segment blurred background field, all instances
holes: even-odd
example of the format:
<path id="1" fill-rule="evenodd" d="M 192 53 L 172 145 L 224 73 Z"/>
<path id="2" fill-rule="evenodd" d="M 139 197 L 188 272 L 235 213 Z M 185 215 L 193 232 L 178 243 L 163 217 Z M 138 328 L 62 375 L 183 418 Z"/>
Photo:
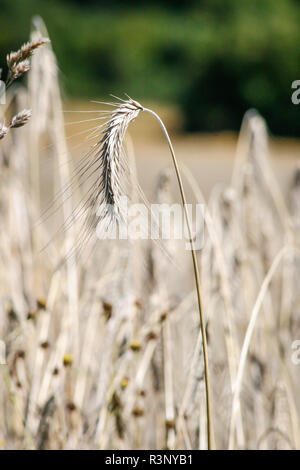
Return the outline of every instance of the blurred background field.
<path id="1" fill-rule="evenodd" d="M 160 243 L 97 239 L 94 224 L 93 201 L 86 198 L 97 193 L 90 176 L 99 184 L 99 153 L 88 153 L 91 144 L 99 141 L 100 129 L 91 137 L 92 128 L 100 122 L 92 120 L 105 105 L 91 100 L 111 100 L 110 93 L 124 98 L 124 92 L 158 112 L 168 128 L 181 169 L 189 201 L 205 204 L 204 247 L 197 252 L 207 332 L 215 445 L 219 449 L 300 449 L 299 357 L 293 358 L 293 343 L 300 339 L 300 217 L 300 131 L 299 108 L 291 103 L 291 82 L 298 79 L 300 54 L 299 3 L 294 0 L 115 1 L 1 0 L 0 33 L 0 57 L 6 77 L 6 54 L 19 48 L 25 41 L 49 35 L 52 42 L 39 48 L 31 59 L 30 70 L 7 90 L 7 104 L 0 107 L 1 125 L 24 108 L 32 109 L 32 117 L 21 129 L 9 127 L 0 144 L 0 340 L 5 342 L 5 364 L 0 364 L 0 448 L 13 449 L 204 449 L 208 447 L 205 385 L 202 346 L 190 252 L 182 248 L 182 240 L 165 240 Z M 130 164 L 133 200 L 138 198 L 135 163 L 139 182 L 149 201 L 162 204 L 179 200 L 166 143 L 156 121 L 143 111 L 130 126 L 124 143 Z M 83 246 L 89 253 L 69 256 Z M 85 161 L 92 174 L 86 175 Z"/>
<path id="2" fill-rule="evenodd" d="M 149 1 L 88 0 L 84 3 L 77 0 L 55 0 L 51 3 L 45 0 L 10 1 L 2 0 L 0 56 L 4 65 L 7 51 L 15 49 L 28 37 L 31 18 L 36 14 L 41 15 L 47 25 L 60 70 L 60 81 L 65 101 L 64 109 L 82 110 L 97 109 L 88 102 L 102 99 L 107 100 L 110 92 L 123 97 L 125 92 L 144 102 L 153 104 L 164 109 L 164 117 L 169 129 L 184 145 L 188 141 L 190 158 L 202 158 L 206 168 L 205 175 L 200 181 L 206 191 L 226 175 L 229 179 L 232 162 L 226 157 L 234 157 L 235 133 L 239 130 L 244 113 L 251 108 L 257 109 L 266 120 L 271 136 L 300 137 L 299 107 L 291 103 L 291 83 L 299 77 L 300 50 L 296 45 L 300 43 L 300 5 L 296 0 L 254 1 L 227 0 Z M 293 158 L 297 159 L 298 151 L 296 141 L 275 140 L 272 150 L 278 174 L 286 185 Z M 138 135 L 144 143 L 148 138 L 157 141 L 155 155 L 164 158 L 164 147 L 158 151 L 160 131 L 154 123 L 143 132 L 143 120 L 134 136 L 138 145 Z M 76 134 L 91 124 L 67 127 L 68 136 Z M 69 139 L 70 146 L 76 145 L 83 134 Z M 138 154 L 141 158 L 147 155 L 147 143 Z M 201 134 L 201 138 L 191 136 L 185 141 L 186 133 Z M 78 114 L 66 117 L 72 121 L 79 120 Z M 282 157 L 286 160 L 284 166 L 279 162 Z M 149 161 L 149 169 L 155 168 Z"/>
<path id="3" fill-rule="evenodd" d="M 256 108 L 265 118 L 272 133 L 278 135 L 300 136 L 299 109 L 291 103 L 291 83 L 299 77 L 300 49 L 300 31 L 299 26 L 300 6 L 297 0 L 225 0 L 149 1 L 87 0 L 83 2 L 76 0 L 13 0 L 2 0 L 0 23 L 0 56 L 4 65 L 6 51 L 15 49 L 28 37 L 31 18 L 36 14 L 41 15 L 46 22 L 61 72 L 61 79 L 66 96 L 94 99 L 104 97 L 111 91 L 119 96 L 126 92 L 137 99 L 175 106 L 180 110 L 182 129 L 189 131 L 211 131 L 238 130 L 244 113 L 250 108 Z"/>

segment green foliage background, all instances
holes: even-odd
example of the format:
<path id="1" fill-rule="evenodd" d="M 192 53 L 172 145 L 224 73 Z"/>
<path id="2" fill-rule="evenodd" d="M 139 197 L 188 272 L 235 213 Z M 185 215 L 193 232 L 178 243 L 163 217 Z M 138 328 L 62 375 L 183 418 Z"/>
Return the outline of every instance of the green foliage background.
<path id="1" fill-rule="evenodd" d="M 0 33 L 0 46 L 1 64 L 5 64 L 5 55 L 28 39 L 31 16 L 41 14 L 47 26 L 62 74 L 62 82 L 68 95 L 92 99 L 125 92 L 137 98 L 175 104 L 181 107 L 186 130 L 216 131 L 222 129 L 238 129 L 244 112 L 251 107 L 257 108 L 266 119 L 272 132 L 277 134 L 300 136 L 300 108 L 291 103 L 291 82 L 300 78 L 300 6 L 297 0 L 240 0 L 140 1 L 88 0 L 82 3 L 78 0 L 1 0 Z"/>

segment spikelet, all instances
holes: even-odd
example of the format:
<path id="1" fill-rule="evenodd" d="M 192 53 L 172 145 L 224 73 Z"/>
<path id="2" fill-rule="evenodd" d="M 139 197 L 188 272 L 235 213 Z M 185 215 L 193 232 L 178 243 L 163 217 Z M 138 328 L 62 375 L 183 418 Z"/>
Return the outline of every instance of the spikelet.
<path id="1" fill-rule="evenodd" d="M 22 75 L 30 70 L 30 64 L 28 60 L 25 60 L 18 63 L 13 64 L 11 68 L 10 69 L 10 75 L 12 80 L 15 80 L 22 76 Z"/>
<path id="2" fill-rule="evenodd" d="M 31 116 L 31 110 L 24 109 L 16 114 L 12 119 L 11 121 L 10 128 L 16 128 L 24 126 L 27 123 Z"/>
<path id="3" fill-rule="evenodd" d="M 110 118 L 106 124 L 103 131 L 103 136 L 99 143 L 100 148 L 99 150 L 101 161 L 101 177 L 100 188 L 102 196 L 101 204 L 103 204 L 104 210 L 104 215 L 108 215 L 113 219 L 121 220 L 122 216 L 122 209 L 120 203 L 120 199 L 123 194 L 122 190 L 123 188 L 122 179 L 127 166 L 124 161 L 123 140 L 127 129 L 129 125 L 138 115 L 143 108 L 139 103 L 131 99 L 120 104 L 112 113 Z"/>
<path id="4" fill-rule="evenodd" d="M 32 41 L 24 44 L 19 50 L 15 52 L 11 52 L 7 55 L 7 59 L 8 73 L 6 83 L 8 87 L 13 81 L 17 79 L 30 70 L 30 63 L 28 59 L 33 55 L 34 51 L 42 45 L 49 43 L 51 41 L 47 38 L 39 38 L 38 40 Z"/>
<path id="5" fill-rule="evenodd" d="M 12 67 L 20 62 L 25 60 L 31 57 L 36 49 L 42 45 L 49 43 L 51 41 L 47 38 L 41 38 L 37 40 L 25 43 L 19 50 L 15 52 L 11 52 L 11 53 L 7 55 L 7 64 L 9 69 L 13 68 Z"/>
<path id="6" fill-rule="evenodd" d="M 5 126 L 4 122 L 3 124 L 0 124 L 0 140 L 4 138 L 8 132 L 9 130 L 9 128 Z"/>

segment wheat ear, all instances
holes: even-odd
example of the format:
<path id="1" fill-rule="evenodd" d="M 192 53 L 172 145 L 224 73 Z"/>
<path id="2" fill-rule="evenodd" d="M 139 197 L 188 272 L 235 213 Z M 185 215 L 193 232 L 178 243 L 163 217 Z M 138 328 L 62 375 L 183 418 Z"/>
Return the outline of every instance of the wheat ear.
<path id="1" fill-rule="evenodd" d="M 100 142 L 101 148 L 100 154 L 101 170 L 100 191 L 102 194 L 102 203 L 104 203 L 104 208 L 110 208 L 110 213 L 100 214 L 103 215 L 109 215 L 111 218 L 120 220 L 123 217 L 120 202 L 121 197 L 124 192 L 124 188 L 122 184 L 123 179 L 123 175 L 126 170 L 126 163 L 125 163 L 122 143 L 127 129 L 129 125 L 138 115 L 143 108 L 139 103 L 131 99 L 121 103 L 112 113 L 110 118 L 105 125 L 103 132 L 103 136 Z"/>
<path id="2" fill-rule="evenodd" d="M 128 97 L 126 101 L 122 100 L 122 104 L 113 104 L 116 108 L 104 128 L 104 135 L 99 144 L 101 144 L 101 152 L 102 176 L 100 189 L 103 195 L 103 202 L 110 205 L 108 206 L 113 209 L 113 216 L 119 218 L 122 214 L 119 205 L 120 197 L 122 193 L 121 182 L 123 169 L 121 156 L 122 152 L 122 142 L 126 131 L 131 121 L 135 119 L 141 111 L 147 112 L 154 116 L 159 123 L 167 140 L 171 155 L 179 188 L 189 235 L 196 288 L 203 345 L 204 369 L 206 397 L 208 449 L 213 449 L 213 431 L 211 411 L 210 389 L 209 376 L 207 344 L 205 322 L 201 299 L 200 280 L 198 265 L 192 234 L 191 226 L 186 206 L 187 203 L 178 164 L 176 159 L 174 150 L 166 128 L 159 116 L 153 110 L 143 107 L 142 105 Z"/>

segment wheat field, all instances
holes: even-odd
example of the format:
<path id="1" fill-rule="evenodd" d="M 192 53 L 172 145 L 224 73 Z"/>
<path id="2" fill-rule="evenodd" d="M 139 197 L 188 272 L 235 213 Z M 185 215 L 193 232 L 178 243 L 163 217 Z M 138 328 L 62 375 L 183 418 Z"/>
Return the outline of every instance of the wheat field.
<path id="1" fill-rule="evenodd" d="M 1 122 L 11 122 L 0 129 L 0 338 L 5 349 L 0 367 L 0 449 L 208 449 L 206 380 L 203 358 L 203 344 L 191 256 L 180 240 L 143 241 L 121 240 L 96 240 L 89 192 L 101 177 L 98 168 L 87 178 L 78 172 L 87 157 L 104 159 L 88 149 L 99 142 L 101 121 L 97 112 L 100 106 L 109 120 L 113 111 L 109 106 L 94 104 L 82 113 L 62 102 L 55 56 L 50 42 L 44 39 L 33 55 L 23 50 L 23 61 L 10 54 L 13 82 L 6 92 L 6 104 L 0 107 Z M 204 315 L 210 382 L 212 449 L 300 449 L 299 357 L 300 323 L 300 167 L 296 157 L 289 161 L 289 174 L 284 176 L 284 184 L 276 179 L 266 123 L 256 111 L 250 110 L 245 115 L 233 157 L 233 167 L 223 172 L 217 158 L 209 169 L 197 155 L 197 145 L 174 139 L 182 180 L 189 201 L 204 204 L 204 245 L 195 253 L 199 267 L 202 307 Z M 123 139 L 131 172 L 129 176 L 133 198 L 140 199 L 140 185 L 151 202 L 162 204 L 180 200 L 174 172 L 163 135 L 152 121 L 156 138 L 143 137 L 150 131 L 147 124 L 139 129 L 137 121 Z M 40 19 L 35 19 L 30 44 L 47 37 L 47 30 Z M 26 74 L 27 80 L 22 86 L 17 80 L 19 74 Z M 220 142 L 218 150 L 220 156 L 229 149 Z M 282 175 L 288 163 L 282 163 Z M 119 155 L 113 150 L 112 159 Z"/>

